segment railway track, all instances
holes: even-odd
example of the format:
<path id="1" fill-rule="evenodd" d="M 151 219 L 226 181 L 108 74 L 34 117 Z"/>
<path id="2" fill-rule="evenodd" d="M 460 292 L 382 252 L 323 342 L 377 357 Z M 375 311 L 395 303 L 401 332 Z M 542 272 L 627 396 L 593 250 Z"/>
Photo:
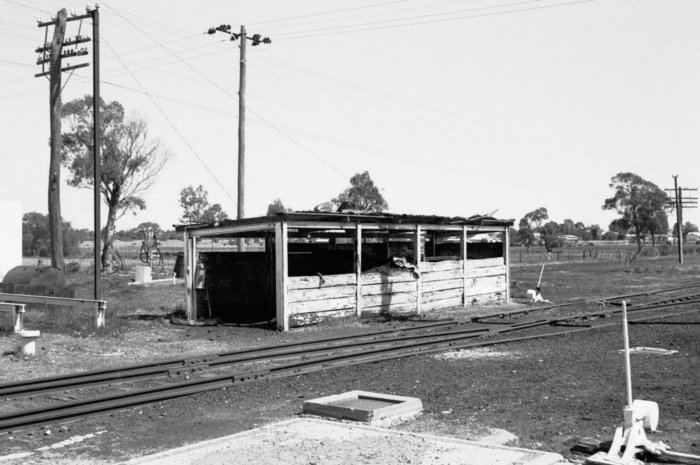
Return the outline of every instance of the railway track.
<path id="1" fill-rule="evenodd" d="M 552 330 L 563 325 L 572 324 L 579 320 L 588 321 L 616 315 L 623 310 L 613 307 L 603 307 L 595 311 L 520 321 L 513 323 L 488 323 L 487 319 L 504 315 L 499 313 L 479 317 L 478 323 L 447 321 L 396 330 L 382 331 L 351 336 L 217 354 L 202 357 L 164 361 L 125 368 L 11 383 L 0 385 L 0 395 L 5 398 L 70 390 L 80 390 L 117 383 L 169 377 L 167 381 L 155 386 L 136 388 L 131 391 L 96 395 L 58 404 L 0 414 L 0 431 L 14 428 L 66 419 L 78 416 L 139 405 L 260 380 L 305 374 L 341 366 L 346 366 L 455 349 L 478 347 L 545 337 L 559 336 L 618 325 L 620 322 L 578 325 L 574 329 Z M 645 321 L 700 311 L 700 308 L 673 313 L 647 314 L 664 308 L 690 304 L 700 304 L 700 294 L 687 294 L 629 306 L 628 313 L 636 315 L 629 322 Z M 537 333 L 514 337 L 504 337 L 510 333 L 537 329 Z M 676 291 L 687 289 L 690 285 L 672 289 Z M 225 368 L 230 370 L 224 374 L 216 373 Z M 645 293 L 621 297 L 651 295 Z M 615 302 L 616 298 L 607 298 L 607 302 Z M 542 332 L 542 327 L 551 327 Z M 665 290 L 653 294 L 671 291 Z"/>

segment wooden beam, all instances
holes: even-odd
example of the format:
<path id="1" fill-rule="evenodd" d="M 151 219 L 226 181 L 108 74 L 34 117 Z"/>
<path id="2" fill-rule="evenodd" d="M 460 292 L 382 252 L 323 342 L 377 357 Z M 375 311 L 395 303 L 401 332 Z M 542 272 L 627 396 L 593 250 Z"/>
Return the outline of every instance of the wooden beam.
<path id="1" fill-rule="evenodd" d="M 261 224 L 238 225 L 210 228 L 194 229 L 189 231 L 189 235 L 192 237 L 218 236 L 226 234 L 231 234 L 249 232 L 261 232 L 274 230 L 275 226 L 275 223 L 259 223 Z"/>
<path id="2" fill-rule="evenodd" d="M 25 313 L 24 304 L 35 304 L 90 308 L 95 309 L 95 324 L 97 328 L 105 328 L 105 323 L 106 301 L 102 300 L 81 299 L 35 295 L 0 293 L 0 304 L 9 303 L 15 306 L 17 310 L 13 314 L 13 320 L 17 319 L 16 312 Z M 22 326 L 21 321 L 15 321 L 15 328 Z"/>
<path id="3" fill-rule="evenodd" d="M 276 311 L 277 327 L 284 331 L 289 331 L 289 320 L 288 285 L 288 224 L 284 222 L 275 223 L 275 272 L 276 294 Z"/>
<path id="4" fill-rule="evenodd" d="M 468 305 L 467 296 L 467 281 L 468 277 L 467 272 L 468 268 L 467 265 L 467 260 L 468 256 L 467 251 L 468 246 L 467 235 L 467 229 L 465 225 L 462 230 L 462 234 L 460 238 L 460 252 L 463 268 L 463 298 L 462 303 L 464 308 Z"/>
<path id="5" fill-rule="evenodd" d="M 505 269 L 506 289 L 506 303 L 510 303 L 511 298 L 510 297 L 511 292 L 510 291 L 511 284 L 510 281 L 510 249 L 509 245 L 510 241 L 510 233 L 509 228 L 506 228 L 504 232 L 503 239 L 503 248 Z"/>
<path id="6" fill-rule="evenodd" d="M 416 284 L 416 311 L 419 315 L 421 312 L 422 292 L 420 266 L 421 260 L 422 238 L 422 231 L 420 225 L 416 225 L 415 228 L 415 240 L 414 238 L 415 257 L 414 259 L 417 273 Z"/>
<path id="7" fill-rule="evenodd" d="M 358 224 L 356 228 L 355 241 L 355 264 L 356 286 L 356 315 L 360 318 L 362 310 L 362 226 Z"/>
<path id="8" fill-rule="evenodd" d="M 192 303 L 192 316 L 191 320 L 196 321 L 198 317 L 197 297 L 196 290 L 195 281 L 197 277 L 196 273 L 198 262 L 197 240 L 195 236 L 190 238 L 191 246 L 191 271 L 192 291 L 191 295 Z"/>

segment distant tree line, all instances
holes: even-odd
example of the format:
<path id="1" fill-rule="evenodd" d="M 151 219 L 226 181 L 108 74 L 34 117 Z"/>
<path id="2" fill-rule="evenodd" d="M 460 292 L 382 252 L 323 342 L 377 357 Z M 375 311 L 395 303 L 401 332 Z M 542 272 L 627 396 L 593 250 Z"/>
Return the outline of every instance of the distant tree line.
<path id="1" fill-rule="evenodd" d="M 546 208 L 541 207 L 525 214 L 518 224 L 518 228 L 513 235 L 513 242 L 521 243 L 527 247 L 542 243 L 548 251 L 563 245 L 564 236 L 575 236 L 584 241 L 595 240 L 616 240 L 627 239 L 628 235 L 633 235 L 638 248 L 639 255 L 648 237 L 655 246 L 658 237 L 676 233 L 678 226 L 674 225 L 669 231 L 668 217 L 669 205 L 667 194 L 656 185 L 633 173 L 621 172 L 612 177 L 609 185 L 614 191 L 614 195 L 604 200 L 602 210 L 615 210 L 620 215 L 609 224 L 608 231 L 604 233 L 599 225 L 586 226 L 582 223 L 567 219 L 561 224 L 551 221 L 547 222 L 549 216 Z M 698 226 L 688 222 L 682 226 L 682 237 L 684 238 L 691 232 L 698 231 Z"/>
<path id="2" fill-rule="evenodd" d="M 22 224 L 22 251 L 24 256 L 50 257 L 50 236 L 48 220 L 48 215 L 37 212 L 28 212 L 23 215 Z M 87 229 L 74 229 L 69 221 L 63 221 L 63 256 L 73 256 L 77 254 L 79 250 L 79 245 L 83 240 L 92 240 L 92 232 Z"/>
<path id="3" fill-rule="evenodd" d="M 546 249 L 551 252 L 552 248 L 561 247 L 564 243 L 564 236 L 575 236 L 584 241 L 597 240 L 602 239 L 602 230 L 600 226 L 596 224 L 588 226 L 581 222 L 576 222 L 571 219 L 565 219 L 561 224 L 554 221 L 546 221 L 550 218 L 546 207 L 541 207 L 528 213 L 519 221 L 518 228 L 515 232 L 513 242 L 520 243 L 529 248 L 533 245 L 545 245 Z"/>

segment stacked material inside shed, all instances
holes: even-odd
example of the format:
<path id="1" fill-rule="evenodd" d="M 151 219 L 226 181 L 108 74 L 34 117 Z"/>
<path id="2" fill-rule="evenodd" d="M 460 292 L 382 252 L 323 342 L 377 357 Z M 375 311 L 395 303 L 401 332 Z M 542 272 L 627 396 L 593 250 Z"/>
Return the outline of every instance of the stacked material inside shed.
<path id="1" fill-rule="evenodd" d="M 337 213 L 295 212 L 255 218 L 225 221 L 220 224 L 177 226 L 185 238 L 185 267 L 188 319 L 214 318 L 235 323 L 249 323 L 275 320 L 278 327 L 285 329 L 328 318 L 383 313 L 420 313 L 443 308 L 509 299 L 508 278 L 508 230 L 513 221 L 480 216 L 470 218 L 342 212 Z M 240 241 L 246 245 L 238 250 Z"/>

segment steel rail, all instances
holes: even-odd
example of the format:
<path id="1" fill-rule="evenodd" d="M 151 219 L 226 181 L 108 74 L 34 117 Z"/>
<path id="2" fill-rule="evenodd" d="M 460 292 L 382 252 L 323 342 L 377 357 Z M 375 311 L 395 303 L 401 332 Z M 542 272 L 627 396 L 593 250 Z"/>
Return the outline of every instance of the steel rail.
<path id="1" fill-rule="evenodd" d="M 619 325 L 617 321 L 612 323 L 568 330 L 498 340 L 488 339 L 475 342 L 464 342 L 471 337 L 454 336 L 436 341 L 421 341 L 417 343 L 408 343 L 360 352 L 336 354 L 312 360 L 305 360 L 263 370 L 257 370 L 226 375 L 145 389 L 136 393 L 130 392 L 115 394 L 43 408 L 14 412 L 0 416 L 0 430 L 69 418 L 86 414 L 128 407 L 221 388 L 244 382 L 304 374 L 340 366 L 347 366 L 440 351 L 450 348 L 463 348 L 483 346 L 568 334 Z M 498 334 L 549 324 L 554 320 L 559 321 L 574 318 L 570 316 L 517 324 L 496 330 Z M 636 318 L 630 321 L 635 322 L 663 318 L 696 312 L 700 309 L 694 309 L 689 311 Z M 648 311 L 654 308 L 640 309 L 635 311 Z"/>
<path id="2" fill-rule="evenodd" d="M 274 362 L 314 355 L 318 357 L 339 350 L 364 349 L 407 341 L 442 339 L 453 336 L 470 338 L 525 328 L 533 326 L 531 321 L 504 326 L 482 327 L 432 332 L 419 335 L 400 335 L 408 331 L 400 330 L 392 330 L 345 337 L 346 342 L 335 343 L 341 339 L 326 339 L 301 343 L 294 343 L 281 346 L 259 348 L 227 353 L 222 353 L 183 360 L 112 370 L 17 382 L 0 386 L 0 397 L 13 397 L 98 386 L 116 382 L 135 381 L 173 375 L 188 374 L 192 372 L 244 363 L 267 362 Z M 617 312 L 607 309 L 555 318 L 549 318 L 535 322 L 535 326 L 548 325 L 556 325 L 569 321 L 603 316 Z M 423 329 L 451 325 L 456 322 L 416 326 L 407 330 Z M 671 301 L 662 301 L 667 306 L 678 305 L 677 298 Z M 365 340 L 369 337 L 378 335 L 387 336 L 382 339 Z M 653 307 L 643 308 L 659 308 L 659 302 L 655 302 Z M 639 310 L 643 307 L 633 307 Z"/>
<path id="3" fill-rule="evenodd" d="M 700 282 L 689 283 L 679 286 L 653 291 L 625 294 L 613 296 L 584 299 L 579 299 L 565 303 L 542 306 L 503 312 L 496 312 L 481 316 L 472 317 L 470 321 L 477 322 L 490 318 L 503 318 L 506 316 L 510 316 L 522 314 L 527 314 L 534 311 L 540 311 L 551 310 L 589 303 L 602 302 L 607 302 L 635 297 L 642 297 L 664 293 L 677 291 L 700 286 Z"/>
<path id="4" fill-rule="evenodd" d="M 87 387 L 114 382 L 133 381 L 167 375 L 178 370 L 188 370 L 224 360 L 221 364 L 243 361 L 253 361 L 262 357 L 284 356 L 327 344 L 343 344 L 343 341 L 353 341 L 371 338 L 380 338 L 412 331 L 430 330 L 441 327 L 457 325 L 461 323 L 454 320 L 445 321 L 391 330 L 386 330 L 332 338 L 327 338 L 240 350 L 236 351 L 209 354 L 193 357 L 163 360 L 124 367 L 90 371 L 35 379 L 21 380 L 0 385 L 0 397 L 5 397 L 26 394 L 45 393 L 75 387 Z M 290 352 L 286 349 L 295 349 Z"/>
<path id="5" fill-rule="evenodd" d="M 229 352 L 208 354 L 194 357 L 175 359 L 169 359 L 126 367 L 121 367 L 29 380 L 23 380 L 0 385 L 0 396 L 7 397 L 32 394 L 54 392 L 68 388 L 89 387 L 115 382 L 134 381 L 164 376 L 217 366 L 227 365 L 242 362 L 253 362 L 262 358 L 275 356 L 282 358 L 295 355 L 307 348 L 329 344 L 343 344 L 343 341 L 352 341 L 390 336 L 412 331 L 433 329 L 441 327 L 466 324 L 451 320 L 429 324 L 417 325 L 412 327 L 379 331 L 354 335 L 262 347 Z M 698 286 L 700 283 L 692 283 L 684 285 L 652 292 L 629 294 L 604 298 L 610 300 L 624 297 L 646 295 L 673 291 Z M 581 302 L 573 302 L 557 306 L 539 307 L 535 310 L 544 310 L 573 305 Z M 471 319 L 477 322 L 490 317 L 506 315 L 502 312 Z M 534 310 L 528 309 L 508 313 L 508 314 L 527 313 Z M 290 347 L 298 350 L 286 351 Z M 245 354 L 255 354 L 246 358 Z M 324 346 L 322 350 L 328 350 Z"/>

